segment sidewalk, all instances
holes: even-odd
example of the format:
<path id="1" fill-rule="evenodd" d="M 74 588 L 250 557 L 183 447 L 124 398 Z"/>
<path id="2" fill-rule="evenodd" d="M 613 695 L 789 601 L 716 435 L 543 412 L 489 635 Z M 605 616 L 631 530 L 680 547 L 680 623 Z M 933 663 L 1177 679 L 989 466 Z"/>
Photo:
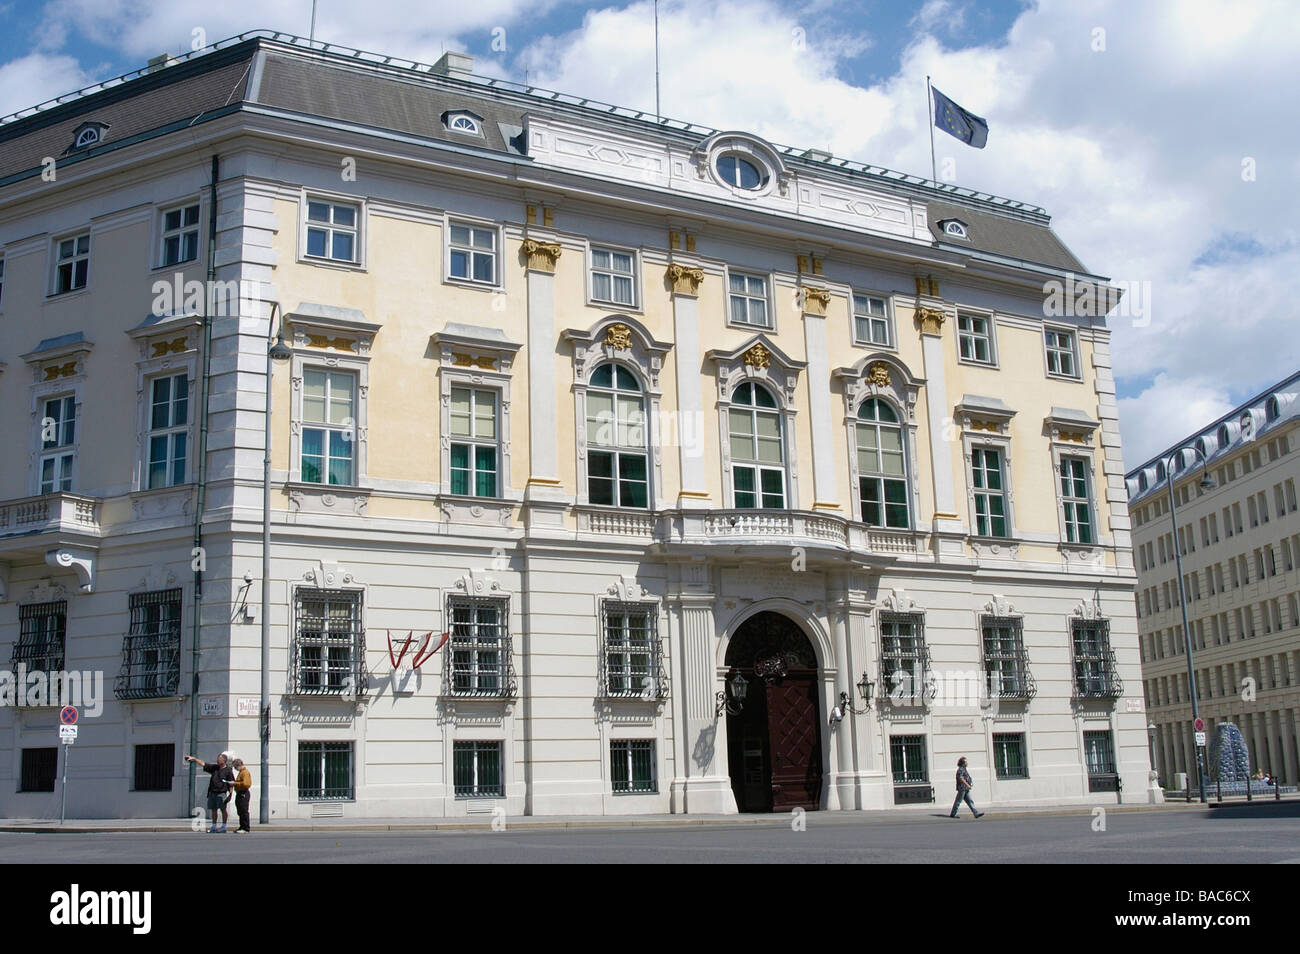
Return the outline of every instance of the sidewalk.
<path id="1" fill-rule="evenodd" d="M 670 814 L 585 816 L 506 816 L 505 821 L 509 831 L 539 831 L 573 829 L 725 827 L 754 826 L 782 827 L 791 824 L 791 812 L 764 814 L 708 815 Z M 481 831 L 492 828 L 493 815 L 483 815 L 471 818 L 435 819 L 291 819 L 273 821 L 262 830 L 278 833 L 335 831 L 340 832 Z M 69 819 L 63 824 L 51 819 L 0 819 L 0 833 L 128 833 L 137 832 L 192 833 L 191 818 L 165 819 Z M 1054 806 L 1016 805 L 989 807 L 984 816 L 991 821 L 1008 816 L 1039 815 L 1088 815 L 1101 806 L 1107 813 L 1201 809 L 1199 802 L 1185 803 L 1115 805 L 1073 804 Z M 929 805 L 900 807 L 886 810 L 808 812 L 807 823 L 851 825 L 919 820 L 947 815 L 948 806 L 937 802 Z"/>

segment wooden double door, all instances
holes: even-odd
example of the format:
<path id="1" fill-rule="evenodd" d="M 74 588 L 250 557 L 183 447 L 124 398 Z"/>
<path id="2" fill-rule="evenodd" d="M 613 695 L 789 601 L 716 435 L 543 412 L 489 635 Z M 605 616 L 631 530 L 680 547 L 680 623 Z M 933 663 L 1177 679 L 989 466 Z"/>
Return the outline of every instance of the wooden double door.
<path id="1" fill-rule="evenodd" d="M 727 655 L 729 681 L 736 672 L 746 681 L 746 696 L 740 712 L 728 716 L 728 750 L 730 777 L 740 812 L 788 811 L 796 807 L 812 810 L 820 808 L 822 785 L 821 721 L 815 656 L 807 639 L 793 621 L 777 613 L 762 613 L 746 622 L 733 640 Z"/>

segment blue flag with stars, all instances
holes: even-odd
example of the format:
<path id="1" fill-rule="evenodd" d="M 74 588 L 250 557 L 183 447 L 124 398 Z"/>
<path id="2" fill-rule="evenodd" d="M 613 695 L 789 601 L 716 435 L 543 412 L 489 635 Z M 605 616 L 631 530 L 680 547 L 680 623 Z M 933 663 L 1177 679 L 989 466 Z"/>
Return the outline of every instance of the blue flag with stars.
<path id="1" fill-rule="evenodd" d="M 975 148 L 984 148 L 987 140 L 988 124 L 984 119 L 967 111 L 952 101 L 937 89 L 932 87 L 934 99 L 934 123 L 936 127 Z"/>

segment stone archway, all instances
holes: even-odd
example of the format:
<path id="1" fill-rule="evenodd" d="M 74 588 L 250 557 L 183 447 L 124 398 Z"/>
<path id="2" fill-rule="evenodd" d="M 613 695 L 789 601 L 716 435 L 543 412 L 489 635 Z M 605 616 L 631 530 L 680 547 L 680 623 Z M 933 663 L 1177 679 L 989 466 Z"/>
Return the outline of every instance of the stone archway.
<path id="1" fill-rule="evenodd" d="M 813 646 L 799 625 L 781 612 L 759 612 L 741 624 L 726 648 L 727 683 L 738 672 L 747 683 L 746 700 L 738 713 L 728 715 L 728 766 L 737 805 L 741 812 L 787 811 L 796 807 L 812 810 L 819 809 L 823 777 L 817 663 Z"/>

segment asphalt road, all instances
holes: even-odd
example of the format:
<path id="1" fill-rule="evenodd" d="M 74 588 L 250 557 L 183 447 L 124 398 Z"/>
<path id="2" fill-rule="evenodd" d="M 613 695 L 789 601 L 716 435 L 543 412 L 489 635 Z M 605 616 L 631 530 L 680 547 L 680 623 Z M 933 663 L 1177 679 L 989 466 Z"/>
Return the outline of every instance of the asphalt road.
<path id="1" fill-rule="evenodd" d="M 1106 813 L 1103 818 L 1088 814 L 987 816 L 977 820 L 965 815 L 955 822 L 941 814 L 867 818 L 825 813 L 807 813 L 805 831 L 793 830 L 788 816 L 774 817 L 772 825 L 725 825 L 545 830 L 433 832 L 292 832 L 256 831 L 250 835 L 212 835 L 197 833 L 0 833 L 0 864 L 190 863 L 211 865 L 217 857 L 234 864 L 317 863 L 375 864 L 390 863 L 833 863 L 924 863 L 1217 864 L 1300 863 L 1300 802 L 1274 805 Z"/>

